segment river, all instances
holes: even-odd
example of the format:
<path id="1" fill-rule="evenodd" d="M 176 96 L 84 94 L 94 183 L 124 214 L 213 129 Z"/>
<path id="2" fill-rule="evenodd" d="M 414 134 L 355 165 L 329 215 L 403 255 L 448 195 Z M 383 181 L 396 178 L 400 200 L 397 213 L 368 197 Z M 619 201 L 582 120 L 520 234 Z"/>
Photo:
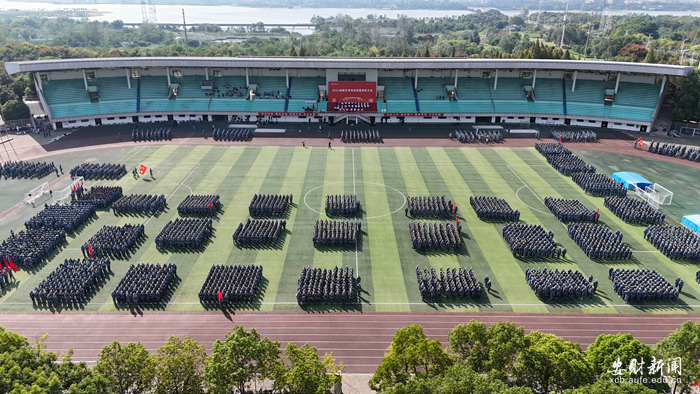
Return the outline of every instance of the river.
<path id="1" fill-rule="evenodd" d="M 314 14 L 326 17 L 341 14 L 347 14 L 354 18 L 365 17 L 370 14 L 384 15 L 390 18 L 395 18 L 399 15 L 406 15 L 413 18 L 438 18 L 462 15 L 471 12 L 466 10 L 394 10 L 363 8 L 259 8 L 228 6 L 195 6 L 157 5 L 157 22 L 162 23 L 182 24 L 182 9 L 184 8 L 188 23 L 215 23 L 250 24 L 258 22 L 263 22 L 268 24 L 281 23 L 309 23 Z M 103 21 L 111 21 L 120 19 L 127 23 L 141 23 L 141 6 L 137 4 L 64 4 L 20 2 L 0 0 L 0 9 L 43 10 L 56 10 L 76 8 L 83 9 L 95 9 L 99 14 L 89 19 Z M 672 12 L 670 14 L 700 16 L 700 12 Z M 651 15 L 664 15 L 670 12 L 656 11 L 646 12 Z M 515 15 L 519 11 L 504 11 L 509 15 Z M 614 11 L 613 14 L 622 14 L 622 11 Z"/>

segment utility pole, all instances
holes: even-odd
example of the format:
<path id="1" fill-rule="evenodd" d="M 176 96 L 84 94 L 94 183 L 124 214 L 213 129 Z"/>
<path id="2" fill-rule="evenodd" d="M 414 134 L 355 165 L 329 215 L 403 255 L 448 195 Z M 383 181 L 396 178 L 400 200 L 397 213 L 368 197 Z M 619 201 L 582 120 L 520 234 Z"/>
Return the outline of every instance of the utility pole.
<path id="1" fill-rule="evenodd" d="M 587 38 L 584 51 L 583 60 L 585 61 L 587 56 L 587 52 L 590 36 L 592 34 L 593 26 L 592 19 L 593 13 L 590 18 L 589 16 L 589 29 L 587 33 Z"/>
<path id="2" fill-rule="evenodd" d="M 182 11 L 183 19 L 183 26 L 185 39 L 186 55 L 187 56 L 189 56 L 189 51 L 187 35 L 187 28 L 185 20 L 185 12 L 183 7 Z"/>
<path id="3" fill-rule="evenodd" d="M 570 1 L 568 1 L 566 6 L 566 10 L 563 23 L 563 28 L 561 40 L 560 44 L 559 49 L 563 49 L 562 48 L 564 44 L 564 40 L 566 25 L 568 14 L 568 9 Z"/>

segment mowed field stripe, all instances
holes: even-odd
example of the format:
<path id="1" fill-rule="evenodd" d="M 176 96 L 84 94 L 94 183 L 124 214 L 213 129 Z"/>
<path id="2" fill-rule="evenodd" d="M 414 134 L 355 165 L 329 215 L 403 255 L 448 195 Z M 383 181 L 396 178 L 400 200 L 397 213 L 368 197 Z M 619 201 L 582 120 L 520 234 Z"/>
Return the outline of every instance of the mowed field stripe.
<path id="1" fill-rule="evenodd" d="M 304 209 L 299 204 L 301 197 L 311 150 L 299 147 L 280 149 L 293 149 L 293 155 L 280 189 L 280 194 L 292 194 L 297 207 L 291 207 L 287 221 L 286 234 L 280 242 L 284 242 L 281 248 L 271 248 L 260 250 L 258 253 L 256 263 L 263 265 L 263 276 L 268 284 L 278 284 L 282 279 L 283 266 L 289 249 L 292 245 L 291 234 L 294 234 L 295 220 L 299 209 Z M 272 303 L 276 300 L 278 287 L 269 285 L 260 298 L 262 302 L 269 303 L 261 305 L 259 309 L 265 311 L 272 311 L 274 306 Z M 293 298 L 288 301 L 295 301 Z"/>
<path id="2" fill-rule="evenodd" d="M 540 219 L 537 224 L 541 224 L 548 231 L 553 231 L 555 241 L 566 248 L 568 253 L 565 259 L 548 259 L 540 264 L 532 265 L 532 268 L 541 268 L 545 266 L 552 268 L 579 270 L 587 277 L 592 273 L 598 281 L 598 289 L 593 299 L 577 299 L 573 302 L 567 303 L 588 313 L 615 313 L 616 311 L 613 306 L 606 307 L 602 304 L 611 304 L 614 300 L 607 291 L 603 291 L 604 268 L 596 266 L 578 247 L 568 236 L 566 228 L 551 214 L 544 214 L 533 210 L 534 215 Z M 514 183 L 514 188 L 521 186 L 514 182 L 525 182 L 532 190 L 538 198 L 542 200 L 547 196 L 558 198 L 562 197 L 558 190 L 552 186 L 511 149 L 497 149 L 484 154 L 492 164 L 500 167 L 510 165 L 512 169 L 520 178 L 516 177 L 511 171 L 504 172 L 504 179 Z M 544 204 L 538 201 L 539 205 L 543 211 L 548 211 Z M 555 178 L 561 175 L 556 172 L 546 178 Z M 555 308 L 550 306 L 550 312 L 562 309 L 558 306 Z M 540 167 L 541 171 L 547 167 Z"/>
<path id="3" fill-rule="evenodd" d="M 219 250 L 220 243 L 228 241 L 219 215 L 212 217 L 216 232 L 213 236 L 213 241 L 205 251 L 194 261 L 188 275 L 184 279 L 176 296 L 168 306 L 169 310 L 180 310 L 175 304 L 198 299 L 197 294 L 208 274 L 211 265 L 223 263 L 214 259 L 226 256 L 212 256 L 212 252 Z M 223 154 L 193 191 L 197 195 L 217 194 L 227 176 L 238 161 L 246 148 L 238 146 L 231 146 L 227 147 L 219 147 Z M 227 201 L 226 196 L 220 196 L 220 201 L 224 205 Z"/>
<path id="4" fill-rule="evenodd" d="M 507 298 L 511 301 L 516 300 L 522 303 L 535 304 L 540 302 L 524 280 L 524 273 L 518 262 L 514 257 L 503 240 L 501 232 L 496 229 L 498 227 L 475 218 L 481 231 L 473 231 L 479 245 L 494 273 L 498 279 Z M 484 157 L 477 148 L 460 148 L 463 154 L 477 172 L 488 184 L 495 195 L 508 201 L 517 200 L 514 192 Z M 514 306 L 513 311 L 518 312 L 548 312 L 547 308 L 543 303 L 541 307 L 528 307 Z M 521 220 L 532 221 L 536 219 L 529 209 L 521 212 Z M 481 228 L 482 224 L 488 225 Z"/>
<path id="5" fill-rule="evenodd" d="M 644 266 L 653 266 L 668 280 L 673 283 L 673 276 L 680 275 L 684 278 L 694 278 L 695 271 L 687 265 L 675 263 L 662 254 L 658 253 L 633 253 L 633 260 L 611 261 L 604 264 L 616 267 L 626 267 L 635 268 L 640 262 Z M 658 250 L 643 238 L 643 231 L 644 227 L 627 224 L 606 208 L 600 208 L 601 222 L 614 231 L 615 227 L 619 228 L 623 234 L 623 242 L 627 243 L 633 250 L 652 251 Z M 603 206 L 602 198 L 594 197 L 587 194 L 569 177 L 563 177 L 565 184 L 569 186 L 570 192 L 578 196 L 578 200 L 587 201 L 592 205 Z M 654 309 L 652 313 L 688 313 L 688 309 L 683 304 L 687 304 L 684 300 L 687 295 L 679 297 L 679 308 Z M 692 286 L 683 293 L 690 294 L 696 299 L 700 298 L 700 294 L 697 290 L 697 286 Z M 532 150 L 532 155 L 545 162 L 544 157 Z M 617 294 L 611 293 L 613 300 L 617 302 Z M 691 281 L 687 279 L 686 283 Z"/>
<path id="6" fill-rule="evenodd" d="M 448 185 L 439 167 L 443 164 L 442 160 L 449 159 L 442 150 L 439 166 L 428 148 L 412 148 L 411 153 L 426 184 L 427 194 L 440 196 L 445 195 L 445 199 L 459 204 L 454 198 Z M 470 259 L 470 252 L 477 252 L 476 255 L 480 255 L 476 247 L 469 249 L 465 242 L 469 238 L 468 231 L 468 224 L 463 219 L 459 222 L 462 226 L 461 237 L 464 244 L 459 251 L 434 249 L 423 253 L 428 257 L 431 266 L 435 267 L 437 273 L 441 268 L 450 269 L 454 267 L 473 268 L 477 265 L 475 260 Z M 490 297 L 483 294 L 479 301 L 469 297 L 463 301 L 441 298 L 441 305 L 449 305 L 453 307 L 459 307 L 461 311 L 468 311 L 479 312 L 479 306 L 474 304 L 483 302 Z M 429 218 L 419 218 L 420 220 L 437 221 L 444 224 L 451 223 L 456 224 L 456 219 L 437 219 Z M 490 274 L 476 266 L 475 274 L 484 275 Z M 435 153 L 440 155 L 440 151 Z"/>
<path id="7" fill-rule="evenodd" d="M 391 302 L 408 302 L 404 281 L 397 278 L 402 272 L 391 215 L 365 221 L 363 229 L 366 227 L 367 239 L 362 241 L 369 243 L 372 262 L 372 268 L 374 295 L 374 301 L 378 303 Z M 385 189 L 378 187 L 368 188 L 367 182 L 379 184 L 384 184 L 381 164 L 378 153 L 377 148 L 364 148 L 362 156 L 362 162 L 363 178 L 365 183 L 365 198 L 369 201 L 363 205 L 368 217 L 380 216 L 390 212 L 388 200 Z M 408 305 L 400 305 L 396 308 L 377 304 L 376 310 L 391 310 L 410 311 Z"/>
<path id="8" fill-rule="evenodd" d="M 351 154 L 351 150 L 344 148 L 335 148 L 332 150 L 328 149 L 328 153 L 326 157 L 325 172 L 323 187 L 315 190 L 307 196 L 307 201 L 310 206 L 316 207 L 321 214 L 317 219 L 326 220 L 330 220 L 325 214 L 325 200 L 327 195 L 342 195 L 346 194 L 346 185 L 345 168 L 346 154 Z M 318 247 L 314 249 L 313 266 L 323 268 L 331 268 L 335 266 L 342 266 L 343 260 L 343 248 L 339 247 Z M 334 217 L 333 220 L 344 220 L 344 217 Z M 352 192 L 352 186 L 350 183 L 350 189 Z"/>
<path id="9" fill-rule="evenodd" d="M 403 173 L 404 181 L 408 179 L 411 184 L 406 184 L 409 190 L 413 189 L 418 191 L 415 195 L 425 196 L 428 195 L 441 195 L 446 193 L 446 185 L 439 172 L 436 168 L 425 148 L 411 148 L 406 150 L 406 153 L 396 155 Z M 455 253 L 451 251 L 443 252 L 437 249 L 425 253 L 431 265 L 437 269 L 458 266 L 459 264 Z M 445 224 L 447 220 L 440 218 L 420 217 L 416 220 L 423 222 L 437 222 Z M 452 200 L 448 195 L 447 200 Z M 408 168 L 411 172 L 406 171 Z"/>
<path id="10" fill-rule="evenodd" d="M 427 149 L 433 162 L 443 179 L 450 179 L 446 186 L 458 207 L 458 211 L 463 227 L 462 233 L 467 235 L 468 239 L 463 239 L 469 256 L 469 267 L 473 269 L 484 291 L 481 298 L 478 302 L 480 311 L 515 311 L 513 306 L 495 308 L 489 304 L 503 304 L 507 302 L 511 302 L 505 289 L 511 284 L 502 281 L 509 277 L 496 275 L 494 268 L 490 263 L 489 258 L 500 258 L 501 254 L 495 244 L 493 237 L 500 237 L 494 226 L 479 219 L 469 203 L 470 196 L 474 195 L 468 180 L 475 184 L 477 178 L 483 181 L 477 173 L 468 171 L 462 172 L 468 162 L 461 149 L 431 147 Z M 483 279 L 488 275 L 492 280 L 492 292 L 488 293 L 483 285 Z M 490 305 L 483 305 L 484 301 Z M 506 254 L 504 258 L 509 258 Z M 515 300 L 520 300 L 516 296 Z"/>

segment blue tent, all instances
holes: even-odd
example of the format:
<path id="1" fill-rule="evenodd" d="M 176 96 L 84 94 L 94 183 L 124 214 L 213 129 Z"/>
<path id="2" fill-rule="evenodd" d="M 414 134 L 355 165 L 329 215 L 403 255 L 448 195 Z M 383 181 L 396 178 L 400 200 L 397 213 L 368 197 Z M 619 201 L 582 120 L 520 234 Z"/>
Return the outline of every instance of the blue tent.
<path id="1" fill-rule="evenodd" d="M 681 224 L 685 225 L 695 232 L 699 234 L 700 234 L 700 214 L 695 214 L 697 215 L 690 215 L 684 216 L 683 215 Z"/>
<path id="2" fill-rule="evenodd" d="M 635 185 L 644 190 L 648 186 L 653 186 L 653 183 L 644 178 L 637 173 L 627 172 L 617 172 L 612 174 L 612 179 L 621 184 L 629 190 L 633 190 Z"/>

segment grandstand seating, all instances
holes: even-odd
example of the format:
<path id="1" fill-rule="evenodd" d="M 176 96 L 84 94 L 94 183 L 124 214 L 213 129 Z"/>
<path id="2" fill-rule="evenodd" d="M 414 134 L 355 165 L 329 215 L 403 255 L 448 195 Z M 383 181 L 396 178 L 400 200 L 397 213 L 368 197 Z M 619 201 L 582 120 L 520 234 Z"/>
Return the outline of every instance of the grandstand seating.
<path id="1" fill-rule="evenodd" d="M 548 101 L 563 101 L 562 81 L 561 79 L 547 78 L 537 78 L 535 85 L 535 101 L 545 100 Z"/>
<path id="2" fill-rule="evenodd" d="M 129 89 L 126 77 L 112 77 L 108 78 L 98 78 L 91 83 L 98 87 L 99 99 L 100 101 L 109 100 L 116 100 L 131 99 L 135 100 L 137 95 L 136 82 L 132 81 L 131 89 Z"/>
<path id="3" fill-rule="evenodd" d="M 485 100 L 491 100 L 490 88 L 489 85 L 493 86 L 493 79 L 471 78 L 462 77 L 458 79 L 457 96 L 459 101 L 468 100 L 476 100 L 480 101 Z"/>
<path id="4" fill-rule="evenodd" d="M 54 80 L 41 82 L 44 96 L 48 104 L 67 103 L 80 102 L 85 101 L 89 102 L 89 98 L 88 93 L 85 89 L 84 81 L 81 79 L 68 79 L 64 80 Z"/>
<path id="5" fill-rule="evenodd" d="M 168 98 L 169 89 L 166 76 L 146 76 L 140 78 L 140 97 L 143 101 L 144 98 Z"/>
<path id="6" fill-rule="evenodd" d="M 488 84 L 492 100 L 512 100 L 525 101 L 526 99 L 525 91 L 523 87 L 532 85 L 532 79 L 510 78 L 498 78 L 497 89 L 493 89 L 493 84 Z"/>
<path id="7" fill-rule="evenodd" d="M 615 82 L 588 80 L 578 79 L 576 83 L 576 87 L 574 92 L 571 91 L 573 80 L 566 80 L 566 95 L 567 105 L 571 102 L 579 102 L 588 103 L 603 104 L 604 100 L 604 89 L 614 89 L 615 85 Z"/>
<path id="8" fill-rule="evenodd" d="M 613 106 L 618 104 L 623 105 L 655 108 L 658 102 L 661 85 L 644 84 L 625 82 L 620 82 L 617 93 L 613 102 Z"/>
<path id="9" fill-rule="evenodd" d="M 201 88 L 201 83 L 205 78 L 202 76 L 183 76 L 179 78 L 171 77 L 171 83 L 175 83 L 179 84 L 178 97 L 208 97 L 205 93 Z"/>
<path id="10" fill-rule="evenodd" d="M 603 90 L 615 88 L 615 81 L 577 80 L 576 91 L 571 93 L 572 81 L 553 78 L 537 78 L 533 103 L 527 100 L 523 87 L 532 85 L 532 79 L 499 77 L 497 89 L 493 89 L 494 79 L 459 77 L 455 101 L 435 100 L 436 95 L 447 97 L 445 86 L 453 86 L 454 78 L 423 77 L 418 80 L 419 91 L 414 92 L 412 78 L 394 77 L 380 77 L 377 84 L 385 87 L 385 102 L 378 102 L 377 112 L 402 113 L 413 113 L 417 111 L 416 95 L 418 99 L 420 111 L 426 113 L 449 113 L 454 112 L 488 114 L 493 113 L 503 114 L 564 115 L 564 104 L 568 117 L 592 117 L 631 122 L 650 122 L 657 104 L 661 85 L 621 82 L 612 105 L 603 105 Z M 210 97 L 201 88 L 202 76 L 171 77 L 171 83 L 179 83 L 178 100 L 168 100 L 167 76 L 144 76 L 138 80 L 134 79 L 129 90 L 125 77 L 115 77 L 91 79 L 88 84 L 99 87 L 99 102 L 91 103 L 81 79 L 42 81 L 45 97 L 54 118 L 79 117 L 96 117 L 107 114 L 171 112 L 175 113 L 247 111 L 274 112 L 304 112 L 304 108 L 310 106 L 304 101 L 318 99 L 318 86 L 327 83 L 324 77 L 290 77 L 290 99 L 264 99 L 248 100 L 244 97 Z M 250 77 L 250 84 L 258 84 L 258 93 L 275 92 L 287 93 L 285 77 Z M 210 77 L 222 93 L 226 84 L 238 88 L 245 85 L 245 77 L 241 76 Z M 326 109 L 327 102 L 317 103 L 317 112 Z M 137 92 L 140 88 L 140 102 L 137 109 Z"/>
<path id="11" fill-rule="evenodd" d="M 317 100 L 319 95 L 318 85 L 326 85 L 326 79 L 323 77 L 290 77 L 290 96 L 294 99 L 313 100 Z"/>
<path id="12" fill-rule="evenodd" d="M 249 77 L 250 84 L 257 84 L 257 91 L 258 95 L 262 94 L 265 92 L 275 92 L 279 91 L 283 94 L 286 94 L 287 90 L 286 83 L 286 77 Z"/>
<path id="13" fill-rule="evenodd" d="M 454 78 L 440 78 L 432 77 L 420 78 L 419 76 L 418 83 L 418 87 L 417 96 L 420 101 L 422 107 L 424 101 L 431 100 L 435 100 L 437 96 L 443 96 L 447 99 L 447 92 L 445 88 L 446 85 L 453 86 L 454 84 Z"/>
<path id="14" fill-rule="evenodd" d="M 387 100 L 386 104 L 387 112 L 416 112 L 416 105 L 415 100 Z M 446 103 L 446 101 L 442 103 Z"/>
<path id="15" fill-rule="evenodd" d="M 379 77 L 378 80 L 377 85 L 385 87 L 385 98 L 387 102 L 399 100 L 415 100 L 413 86 L 413 78 L 391 77 Z M 410 112 L 415 112 L 415 101 L 413 101 L 413 108 Z M 389 110 L 392 112 L 397 112 L 393 110 Z"/>

